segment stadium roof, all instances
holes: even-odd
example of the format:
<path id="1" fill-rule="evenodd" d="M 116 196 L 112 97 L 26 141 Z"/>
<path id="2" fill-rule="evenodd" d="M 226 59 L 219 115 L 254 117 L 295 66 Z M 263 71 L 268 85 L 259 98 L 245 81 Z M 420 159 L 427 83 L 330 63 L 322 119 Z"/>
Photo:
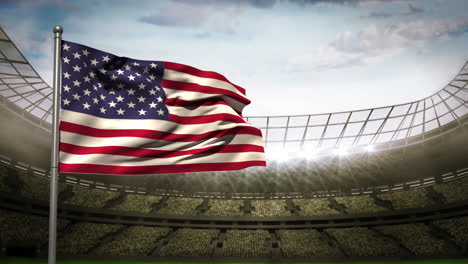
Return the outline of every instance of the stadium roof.
<path id="1" fill-rule="evenodd" d="M 434 134 L 443 132 L 440 128 L 449 123 L 456 123 L 468 113 L 468 64 L 465 64 L 459 73 L 450 83 L 435 94 L 417 101 L 384 107 L 364 109 L 352 111 L 304 115 L 276 116 L 255 116 L 245 117 L 247 121 L 262 129 L 268 158 L 292 157 L 292 153 L 302 155 L 300 151 L 306 151 L 308 156 L 315 154 L 319 151 L 332 149 L 336 154 L 346 154 L 350 148 L 371 151 L 374 147 L 393 148 L 392 142 L 399 142 L 404 145 L 411 144 L 414 137 L 419 141 Z M 38 74 L 2 29 L 0 27 L 0 87 L 1 103 L 5 104 L 9 101 L 17 105 L 25 112 L 29 113 L 38 118 L 39 122 L 50 124 L 52 107 L 52 89 Z M 277 149 L 285 149 L 288 151 L 274 151 Z"/>

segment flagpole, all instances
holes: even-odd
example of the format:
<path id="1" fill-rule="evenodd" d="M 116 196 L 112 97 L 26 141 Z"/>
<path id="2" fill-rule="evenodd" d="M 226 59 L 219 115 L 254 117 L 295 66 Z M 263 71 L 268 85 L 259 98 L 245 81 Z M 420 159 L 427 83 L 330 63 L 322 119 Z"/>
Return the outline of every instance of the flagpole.
<path id="1" fill-rule="evenodd" d="M 49 235 L 48 258 L 48 264 L 56 264 L 56 243 L 57 221 L 58 179 L 59 175 L 58 170 L 58 162 L 59 154 L 58 156 L 59 136 L 59 121 L 60 99 L 61 63 L 61 44 L 63 29 L 60 25 L 53 28 L 54 36 L 54 61 L 53 84 L 53 109 L 52 132 L 51 163 L 50 192 L 49 223 Z"/>

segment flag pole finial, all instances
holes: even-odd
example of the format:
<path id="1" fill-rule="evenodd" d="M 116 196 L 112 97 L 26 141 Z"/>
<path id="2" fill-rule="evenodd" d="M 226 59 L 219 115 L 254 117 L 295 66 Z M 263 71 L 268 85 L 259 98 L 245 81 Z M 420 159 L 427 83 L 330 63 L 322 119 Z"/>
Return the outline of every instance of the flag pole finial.
<path id="1" fill-rule="evenodd" d="M 58 25 L 53 28 L 53 32 L 57 34 L 57 33 L 62 34 L 63 32 L 63 28 L 60 26 Z"/>

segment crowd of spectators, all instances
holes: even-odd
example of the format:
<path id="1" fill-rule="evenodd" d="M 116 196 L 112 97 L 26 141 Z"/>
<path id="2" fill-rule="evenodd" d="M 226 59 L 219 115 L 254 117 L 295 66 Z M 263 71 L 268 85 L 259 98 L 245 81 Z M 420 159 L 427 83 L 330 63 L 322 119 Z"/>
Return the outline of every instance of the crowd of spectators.
<path id="1" fill-rule="evenodd" d="M 164 256 L 174 256 L 193 257 L 210 256 L 215 246 L 213 242 L 218 235 L 220 230 L 212 229 L 194 229 L 184 228 L 176 231 L 174 235 L 167 245 L 161 248 L 157 255 Z"/>

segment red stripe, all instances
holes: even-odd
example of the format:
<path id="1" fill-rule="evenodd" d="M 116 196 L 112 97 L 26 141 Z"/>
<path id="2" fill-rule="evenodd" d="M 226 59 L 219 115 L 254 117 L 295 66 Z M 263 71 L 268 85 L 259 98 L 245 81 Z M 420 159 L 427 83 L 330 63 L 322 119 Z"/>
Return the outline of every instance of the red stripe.
<path id="1" fill-rule="evenodd" d="M 170 106 L 179 107 L 183 107 L 188 109 L 193 110 L 200 106 L 225 105 L 231 107 L 228 103 L 223 100 L 219 98 L 209 98 L 191 101 L 188 101 L 177 98 L 166 98 L 165 100 L 165 104 Z M 233 110 L 242 117 L 242 113 L 234 109 Z"/>
<path id="2" fill-rule="evenodd" d="M 263 147 L 254 145 L 246 144 L 224 145 L 219 145 L 196 149 L 175 151 L 158 150 L 130 147 L 115 146 L 93 147 L 86 147 L 60 142 L 60 151 L 77 155 L 98 154 L 104 154 L 135 157 L 148 158 L 168 158 L 186 155 L 211 154 L 220 153 L 230 153 L 253 152 L 259 152 L 263 153 L 264 151 Z"/>
<path id="3" fill-rule="evenodd" d="M 145 138 L 168 141 L 189 142 L 193 142 L 211 138 L 219 138 L 226 135 L 230 135 L 245 134 L 257 136 L 262 136 L 261 131 L 255 127 L 247 126 L 236 127 L 228 129 L 216 130 L 200 134 L 176 134 L 172 133 L 146 129 L 101 129 L 85 126 L 64 121 L 61 121 L 60 126 L 60 131 L 70 132 L 87 136 L 98 137 L 136 137 Z"/>
<path id="4" fill-rule="evenodd" d="M 150 174 L 188 173 L 189 172 L 212 171 L 223 171 L 238 170 L 253 166 L 266 166 L 266 161 L 246 161 L 242 162 L 220 163 L 179 164 L 177 165 L 144 166 L 116 166 L 106 165 L 84 164 L 69 164 L 59 163 L 59 172 L 68 173 L 81 173 L 98 174 L 127 175 Z"/>
<path id="5" fill-rule="evenodd" d="M 227 90 L 208 86 L 204 86 L 197 84 L 193 83 L 183 82 L 176 81 L 163 79 L 162 84 L 163 88 L 186 91 L 199 92 L 209 94 L 219 94 L 227 96 L 245 105 L 252 103 L 249 99 L 245 98 L 234 92 Z"/>
<path id="6" fill-rule="evenodd" d="M 169 119 L 172 123 L 173 122 L 186 125 L 189 124 L 204 124 L 213 122 L 222 121 L 234 123 L 247 123 L 239 116 L 238 116 L 230 114 L 226 114 L 222 113 L 224 114 L 215 114 L 200 116 L 180 116 L 172 114 L 169 114 Z"/>
<path id="7" fill-rule="evenodd" d="M 224 76 L 218 73 L 210 71 L 203 71 L 193 67 L 186 65 L 177 63 L 169 62 L 165 62 L 164 65 L 165 69 L 167 69 L 181 72 L 200 77 L 206 78 L 210 78 L 219 80 L 227 82 L 234 86 L 239 91 L 243 94 L 245 95 L 245 89 L 239 86 L 234 84 L 231 82 Z"/>

